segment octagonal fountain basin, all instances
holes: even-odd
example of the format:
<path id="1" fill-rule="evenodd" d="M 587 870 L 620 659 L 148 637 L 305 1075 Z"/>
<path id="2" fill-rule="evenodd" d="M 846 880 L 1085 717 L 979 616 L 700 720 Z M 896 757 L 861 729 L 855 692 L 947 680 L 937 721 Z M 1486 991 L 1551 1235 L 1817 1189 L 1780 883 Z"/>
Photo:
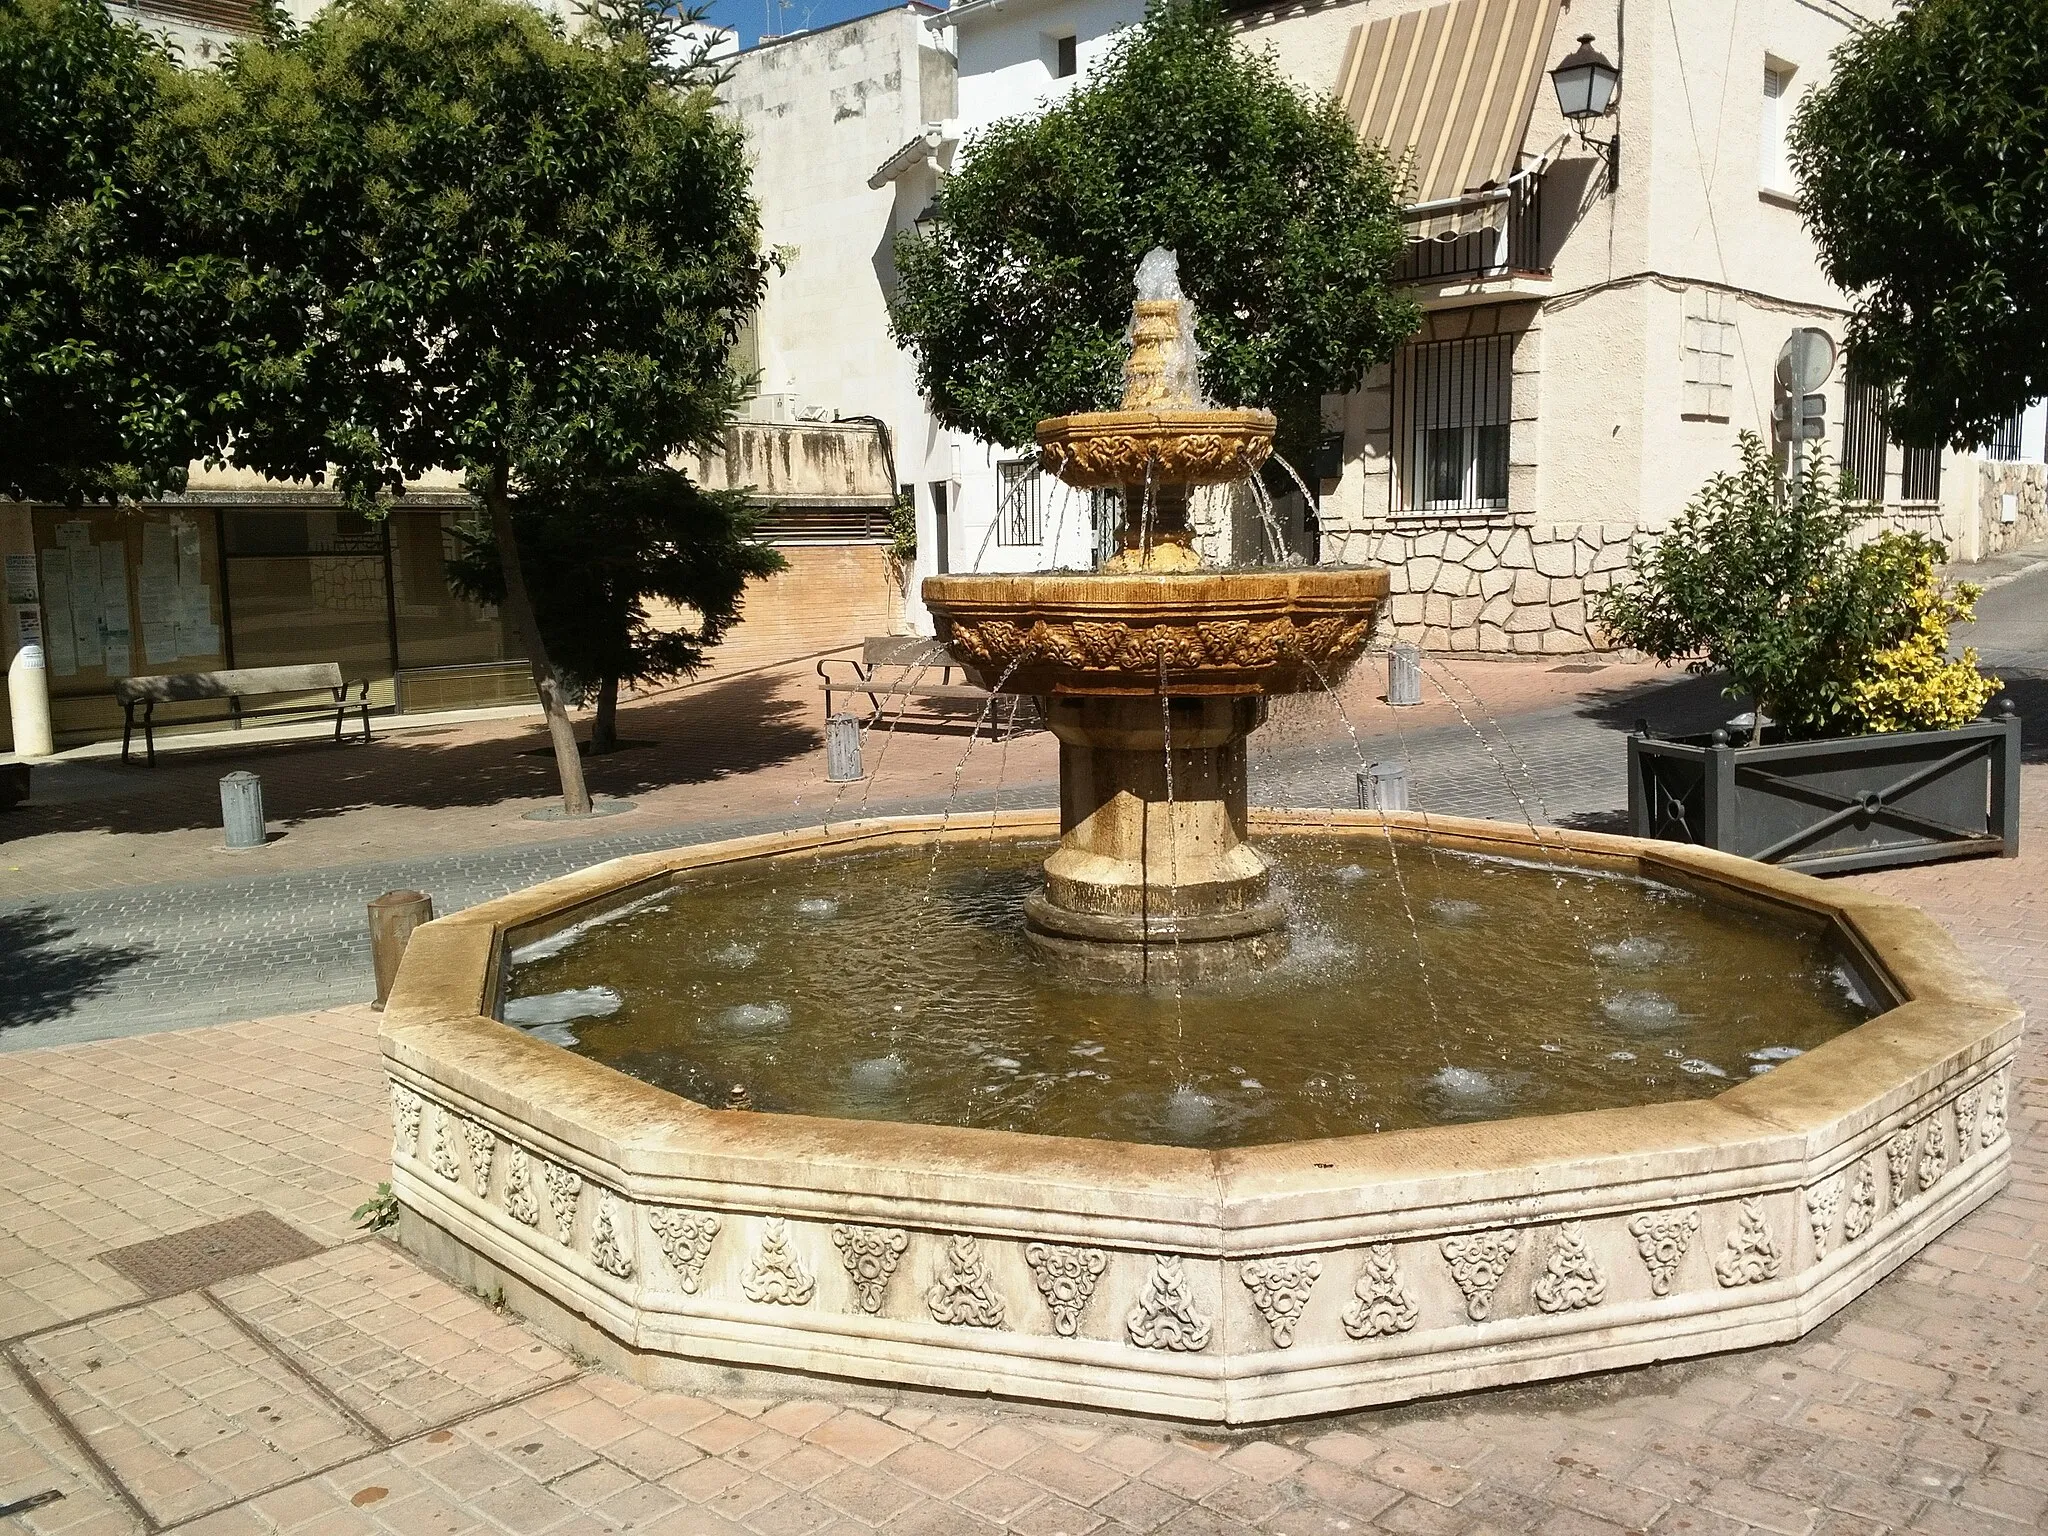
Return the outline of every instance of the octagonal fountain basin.
<path id="1" fill-rule="evenodd" d="M 1917 911 L 1861 892 L 1689 847 L 1442 817 L 1252 812 L 1296 936 L 1287 960 L 1249 980 L 1130 990 L 1059 975 L 1025 940 L 1016 906 L 1059 823 L 1047 813 L 863 823 L 620 859 L 439 920 L 414 934 L 384 1020 L 402 1240 L 432 1263 L 641 1380 L 702 1390 L 784 1371 L 1245 1424 L 1794 1338 L 1839 1308 L 1993 1192 L 2008 1175 L 2007 1105 L 2020 1013 Z"/>

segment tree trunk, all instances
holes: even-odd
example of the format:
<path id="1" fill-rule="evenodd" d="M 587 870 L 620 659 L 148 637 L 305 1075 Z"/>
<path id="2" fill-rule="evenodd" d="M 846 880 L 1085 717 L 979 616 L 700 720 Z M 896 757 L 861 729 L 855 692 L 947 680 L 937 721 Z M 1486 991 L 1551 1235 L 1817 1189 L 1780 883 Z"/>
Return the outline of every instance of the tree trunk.
<path id="1" fill-rule="evenodd" d="M 607 676 L 600 680 L 590 742 L 590 751 L 593 756 L 614 752 L 617 747 L 616 718 L 619 682 L 616 677 Z"/>
<path id="2" fill-rule="evenodd" d="M 564 814 L 573 817 L 588 815 L 592 805 L 585 783 L 582 764 L 565 697 L 548 657 L 524 578 L 510 505 L 506 473 L 499 469 L 486 487 L 485 502 L 501 563 L 505 587 L 505 612 L 526 651 L 552 742 L 563 796 Z"/>

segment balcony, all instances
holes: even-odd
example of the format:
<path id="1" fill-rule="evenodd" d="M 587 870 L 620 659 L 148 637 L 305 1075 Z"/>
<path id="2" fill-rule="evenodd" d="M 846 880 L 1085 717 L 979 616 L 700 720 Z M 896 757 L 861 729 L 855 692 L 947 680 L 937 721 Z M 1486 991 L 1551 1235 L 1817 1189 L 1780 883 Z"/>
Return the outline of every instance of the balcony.
<path id="1" fill-rule="evenodd" d="M 1548 291 L 1549 278 L 1542 238 L 1541 213 L 1543 176 L 1539 168 L 1516 173 L 1503 186 L 1407 207 L 1402 216 L 1409 242 L 1396 271 L 1396 281 L 1416 285 L 1425 308 L 1434 309 L 1489 302 L 1526 293 L 1536 297 Z"/>

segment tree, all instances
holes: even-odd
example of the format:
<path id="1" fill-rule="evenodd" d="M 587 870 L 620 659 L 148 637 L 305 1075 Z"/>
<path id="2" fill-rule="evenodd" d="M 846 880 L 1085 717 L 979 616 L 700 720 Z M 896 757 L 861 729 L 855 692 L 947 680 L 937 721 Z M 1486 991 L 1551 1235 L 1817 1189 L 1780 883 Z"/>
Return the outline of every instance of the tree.
<path id="1" fill-rule="evenodd" d="M 739 326 L 758 302 L 765 271 L 740 131 L 717 114 L 711 88 L 671 49 L 685 20 L 632 0 L 604 0 L 578 37 L 517 0 L 341 0 L 277 46 L 238 48 L 185 118 L 222 187 L 217 220 L 262 269 L 279 269 L 302 288 L 312 336 L 289 361 L 290 383 L 236 421 L 235 459 L 275 476 L 334 477 L 347 496 L 364 504 L 433 468 L 459 468 L 482 504 L 502 566 L 505 612 L 533 668 L 570 814 L 590 808 L 566 700 L 528 589 L 513 505 L 528 490 L 612 484 L 714 440 L 740 394 L 727 360 Z"/>
<path id="2" fill-rule="evenodd" d="M 1029 443 L 1039 418 L 1118 404 L 1132 274 L 1152 246 L 1175 250 L 1184 287 L 1196 303 L 1206 385 L 1219 403 L 1270 406 L 1314 432 L 1322 394 L 1350 392 L 1418 326 L 1417 309 L 1388 282 L 1403 247 L 1398 176 L 1381 151 L 1361 144 L 1333 98 L 1305 99 L 1269 59 L 1239 48 L 1210 0 L 1155 4 L 1142 25 L 1121 36 L 1091 82 L 1037 116 L 997 122 L 967 144 L 961 171 L 941 186 L 933 234 L 904 233 L 894 249 L 901 284 L 892 305 L 892 330 L 915 357 L 922 387 L 943 424 L 999 444 Z"/>
<path id="3" fill-rule="evenodd" d="M 1834 54 L 1832 78 L 1809 95 L 1797 114 L 1789 141 L 1810 228 L 1830 279 L 1857 298 L 1848 333 L 1859 376 L 1887 392 L 1894 428 L 1910 441 L 1984 443 L 2003 421 L 2048 390 L 2048 36 L 2048 0 L 1917 0 L 1889 20 L 1854 33 Z"/>
<path id="4" fill-rule="evenodd" d="M 783 556 L 751 538 L 753 517 L 746 492 L 702 490 L 678 470 L 661 469 L 605 485 L 534 486 L 513 507 L 524 571 L 549 654 L 572 684 L 594 685 L 598 694 L 589 747 L 594 755 L 615 750 L 619 682 L 659 682 L 699 672 L 708 652 L 740 618 L 745 584 L 785 568 Z M 494 604 L 504 602 L 503 564 L 493 538 L 486 532 L 468 537 L 469 548 L 450 564 L 451 579 L 465 595 Z M 645 610 L 647 598 L 660 598 L 687 610 L 695 622 L 669 630 L 652 625 Z"/>

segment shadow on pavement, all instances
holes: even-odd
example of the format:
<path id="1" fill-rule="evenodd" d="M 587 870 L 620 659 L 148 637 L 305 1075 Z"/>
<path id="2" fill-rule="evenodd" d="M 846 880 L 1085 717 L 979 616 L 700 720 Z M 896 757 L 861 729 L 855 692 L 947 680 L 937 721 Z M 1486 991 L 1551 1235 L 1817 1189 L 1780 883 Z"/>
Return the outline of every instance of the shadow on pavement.
<path id="1" fill-rule="evenodd" d="M 220 825 L 219 778 L 237 767 L 261 775 L 267 820 L 288 826 L 374 805 L 437 810 L 555 795 L 558 783 L 546 732 L 537 722 L 496 722 L 380 737 L 369 743 L 277 742 L 165 755 L 155 769 L 94 762 L 38 771 L 38 794 L 0 819 L 0 842 L 42 834 L 90 830 L 142 834 Z M 813 752 L 823 741 L 807 699 L 788 687 L 787 675 L 754 674 L 620 707 L 620 733 L 650 744 L 637 750 L 584 759 L 591 792 L 616 797 L 754 772 Z M 66 773 L 93 786 L 85 793 L 66 792 L 60 777 Z M 52 799 L 40 804 L 44 775 L 54 780 Z"/>
<path id="2" fill-rule="evenodd" d="M 116 975 L 154 953 L 149 948 L 100 945 L 65 946 L 74 931 L 43 909 L 32 907 L 0 914 L 0 956 L 6 956 L 6 985 L 0 992 L 0 1030 L 64 1017 L 85 1001 L 112 990 Z"/>

